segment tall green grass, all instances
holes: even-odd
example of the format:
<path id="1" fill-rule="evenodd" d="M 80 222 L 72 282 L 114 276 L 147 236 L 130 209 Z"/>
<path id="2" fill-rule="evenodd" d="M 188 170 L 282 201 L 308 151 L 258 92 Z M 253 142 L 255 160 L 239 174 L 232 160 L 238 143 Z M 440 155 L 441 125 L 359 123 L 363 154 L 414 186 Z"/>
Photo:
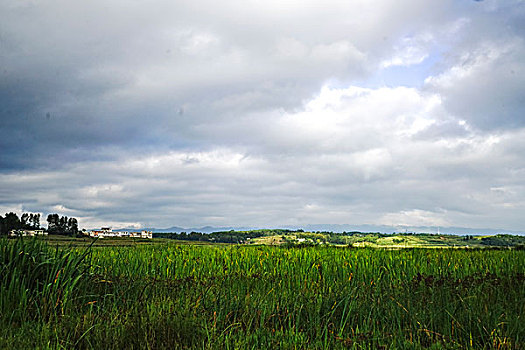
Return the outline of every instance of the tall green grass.
<path id="1" fill-rule="evenodd" d="M 19 239 L 13 242 L 2 239 L 0 243 L 0 308 L 3 320 L 12 323 L 19 323 L 33 319 L 42 319 L 46 320 L 55 319 L 66 314 L 72 305 L 72 300 L 78 296 L 77 291 L 82 284 L 82 280 L 89 268 L 85 261 L 88 254 L 88 249 L 82 254 L 70 251 L 49 248 L 44 242 L 34 239 Z"/>
<path id="2" fill-rule="evenodd" d="M 75 312 L 76 301 L 85 297 L 85 293 L 81 290 L 86 284 L 86 279 L 89 269 L 89 248 L 82 253 L 67 250 L 51 249 L 45 242 L 35 239 L 19 239 L 12 241 L 0 239 L 0 323 L 4 332 L 10 329 L 23 329 L 28 326 L 32 329 L 38 329 L 43 324 L 55 324 L 60 323 L 62 318 L 66 317 Z"/>
<path id="3" fill-rule="evenodd" d="M 435 348 L 466 349 L 501 348 L 516 349 L 525 348 L 525 329 L 522 325 L 525 312 L 525 251 L 465 250 L 438 250 L 424 249 L 395 251 L 325 247 L 294 248 L 235 246 L 201 246 L 163 244 L 149 246 L 92 248 L 87 265 L 86 252 L 66 249 L 62 251 L 38 246 L 52 257 L 66 256 L 69 266 L 84 266 L 71 275 L 67 299 L 57 287 L 49 299 L 41 283 L 38 288 L 8 287 L 10 279 L 2 277 L 2 290 L 12 288 L 11 297 L 2 297 L 2 320 L 16 320 L 18 327 L 3 328 L 4 347 L 24 347 L 29 340 L 42 347 L 58 348 L 62 347 L 120 349 L 124 348 L 273 349 L 333 349 L 341 348 L 370 349 L 385 348 L 412 349 Z M 54 310 L 35 318 L 20 315 L 7 317 L 3 310 L 16 310 L 15 303 L 44 305 L 43 300 L 60 300 L 61 304 L 53 309 L 40 306 L 40 310 Z M 2 244 L 2 258 L 19 254 L 21 243 Z M 17 261 L 25 268 L 24 276 L 33 268 L 29 260 Z M 54 282 L 53 272 L 47 272 L 46 283 Z M 25 327 L 32 320 L 38 334 Z M 28 289 L 27 298 L 17 292 Z"/>

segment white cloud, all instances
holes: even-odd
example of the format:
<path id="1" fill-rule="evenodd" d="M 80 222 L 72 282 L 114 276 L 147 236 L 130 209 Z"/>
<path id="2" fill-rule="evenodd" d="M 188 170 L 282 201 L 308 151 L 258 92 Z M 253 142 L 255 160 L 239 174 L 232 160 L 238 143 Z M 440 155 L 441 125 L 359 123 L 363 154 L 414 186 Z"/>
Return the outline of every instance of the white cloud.
<path id="1" fill-rule="evenodd" d="M 522 127 L 525 123 L 522 112 L 525 105 L 521 92 L 525 87 L 525 75 L 519 73 L 525 70 L 523 59 L 525 52 L 525 42 L 523 38 L 511 37 L 504 40 L 493 38 L 481 42 L 474 48 L 468 47 L 464 50 L 460 50 L 453 60 L 452 66 L 440 74 L 428 77 L 425 81 L 427 90 L 441 94 L 446 110 L 450 113 L 468 122 L 475 127 L 483 129 L 494 129 Z"/>
<path id="2" fill-rule="evenodd" d="M 17 215 L 21 215 L 24 211 L 24 207 L 23 204 L 5 204 L 0 206 L 0 215 L 4 216 L 4 213 L 8 213 L 13 212 L 17 214 Z"/>
<path id="3" fill-rule="evenodd" d="M 185 41 L 180 48 L 181 52 L 191 55 L 195 55 L 204 54 L 214 47 L 220 43 L 220 39 L 211 33 L 191 33 Z M 169 55 L 170 50 L 166 51 Z"/>
<path id="4" fill-rule="evenodd" d="M 401 226 L 450 226 L 451 222 L 447 221 L 445 217 L 446 213 L 437 213 L 424 210 L 416 209 L 406 211 L 402 211 L 395 213 L 389 213 L 383 216 L 379 221 L 382 225 Z"/>
<path id="5" fill-rule="evenodd" d="M 90 162 L 73 166 L 66 175 L 60 172 L 42 172 L 24 176 L 12 175 L 3 178 L 2 188 L 30 188 L 36 201 L 35 206 L 78 216 L 85 227 L 96 227 L 106 223 L 114 227 L 137 226 L 250 225 L 306 224 L 313 222 L 345 223 L 349 222 L 437 226 L 467 224 L 475 219 L 477 225 L 487 226 L 507 218 L 506 228 L 518 228 L 520 222 L 511 220 L 515 212 L 523 208 L 523 183 L 518 174 L 525 172 L 525 164 L 506 150 L 521 150 L 522 132 L 489 135 L 472 133 L 426 138 L 418 136 L 439 125 L 444 117 L 440 99 L 434 94 L 424 93 L 413 88 L 332 88 L 326 86 L 311 100 L 305 102 L 303 109 L 292 112 L 261 114 L 257 120 L 268 124 L 267 128 L 257 125 L 245 135 L 238 134 L 247 128 L 216 130 L 225 140 L 237 140 L 205 151 L 171 151 L 124 157 L 115 162 Z M 516 175 L 511 178 L 506 173 L 511 169 Z M 247 126 L 255 120 L 247 117 Z"/>
<path id="6" fill-rule="evenodd" d="M 413 37 L 404 37 L 399 44 L 394 46 L 394 48 L 392 52 L 393 56 L 385 60 L 380 63 L 381 68 L 387 68 L 393 66 L 409 66 L 422 63 L 425 59 L 429 57 L 431 46 L 434 40 L 433 36 L 429 32 Z"/>

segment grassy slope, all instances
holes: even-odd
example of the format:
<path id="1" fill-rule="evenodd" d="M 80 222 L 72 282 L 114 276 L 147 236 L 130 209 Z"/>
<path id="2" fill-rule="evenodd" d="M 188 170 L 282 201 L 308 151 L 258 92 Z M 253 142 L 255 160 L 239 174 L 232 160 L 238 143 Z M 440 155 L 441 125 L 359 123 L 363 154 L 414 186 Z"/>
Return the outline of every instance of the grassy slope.
<path id="1" fill-rule="evenodd" d="M 467 238 L 463 236 L 426 234 L 402 234 L 386 235 L 371 233 L 365 233 L 349 235 L 326 233 L 298 232 L 283 234 L 265 236 L 253 239 L 249 242 L 257 244 L 277 245 L 286 243 L 291 244 L 326 244 L 344 246 L 363 247 L 386 248 L 474 248 L 514 247 L 525 244 L 525 236 L 507 236 L 503 235 L 487 236 L 472 236 Z"/>

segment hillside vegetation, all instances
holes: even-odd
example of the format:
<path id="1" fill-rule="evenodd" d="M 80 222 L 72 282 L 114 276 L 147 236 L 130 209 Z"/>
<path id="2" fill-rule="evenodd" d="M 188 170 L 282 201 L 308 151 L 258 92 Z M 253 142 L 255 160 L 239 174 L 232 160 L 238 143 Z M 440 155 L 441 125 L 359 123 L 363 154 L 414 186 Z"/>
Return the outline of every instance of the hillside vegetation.
<path id="1" fill-rule="evenodd" d="M 512 248 L 523 249 L 525 245 L 525 236 L 507 235 L 502 234 L 489 236 L 467 235 L 463 236 L 416 233 L 392 234 L 353 232 L 336 233 L 332 232 L 305 232 L 301 230 L 294 231 L 288 230 L 268 230 L 234 231 L 215 232 L 210 234 L 203 234 L 198 232 L 184 233 L 156 233 L 155 238 L 165 238 L 183 241 L 198 242 L 250 244 L 277 245 L 332 245 L 360 247 L 405 248 L 423 247 L 428 248 Z"/>

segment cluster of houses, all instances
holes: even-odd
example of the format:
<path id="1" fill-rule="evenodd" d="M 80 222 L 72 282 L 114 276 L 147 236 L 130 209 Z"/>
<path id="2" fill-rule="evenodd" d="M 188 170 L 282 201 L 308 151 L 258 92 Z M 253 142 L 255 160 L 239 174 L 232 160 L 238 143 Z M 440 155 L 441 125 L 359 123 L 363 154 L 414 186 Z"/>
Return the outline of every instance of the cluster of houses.
<path id="1" fill-rule="evenodd" d="M 145 238 L 152 239 L 153 237 L 151 231 L 132 232 L 122 231 L 112 231 L 112 229 L 108 227 L 104 227 L 99 230 L 92 230 L 88 232 L 90 237 L 96 237 L 100 238 L 107 237 L 120 237 L 141 238 Z"/>
<path id="2" fill-rule="evenodd" d="M 19 229 L 17 230 L 12 230 L 9 232 L 9 236 L 11 237 L 26 236 L 32 236 L 46 235 L 48 234 L 46 231 L 38 229 L 33 230 L 25 229 Z"/>
<path id="3" fill-rule="evenodd" d="M 122 231 L 112 231 L 112 229 L 108 227 L 104 227 L 99 230 L 93 230 L 85 232 L 91 237 L 96 237 L 100 238 L 107 237 L 120 237 L 141 238 L 145 238 L 152 239 L 153 237 L 151 231 L 132 232 Z M 22 229 L 17 230 L 12 230 L 8 233 L 10 237 L 29 236 L 31 237 L 35 236 L 48 235 L 48 232 L 40 229 L 36 230 Z"/>

